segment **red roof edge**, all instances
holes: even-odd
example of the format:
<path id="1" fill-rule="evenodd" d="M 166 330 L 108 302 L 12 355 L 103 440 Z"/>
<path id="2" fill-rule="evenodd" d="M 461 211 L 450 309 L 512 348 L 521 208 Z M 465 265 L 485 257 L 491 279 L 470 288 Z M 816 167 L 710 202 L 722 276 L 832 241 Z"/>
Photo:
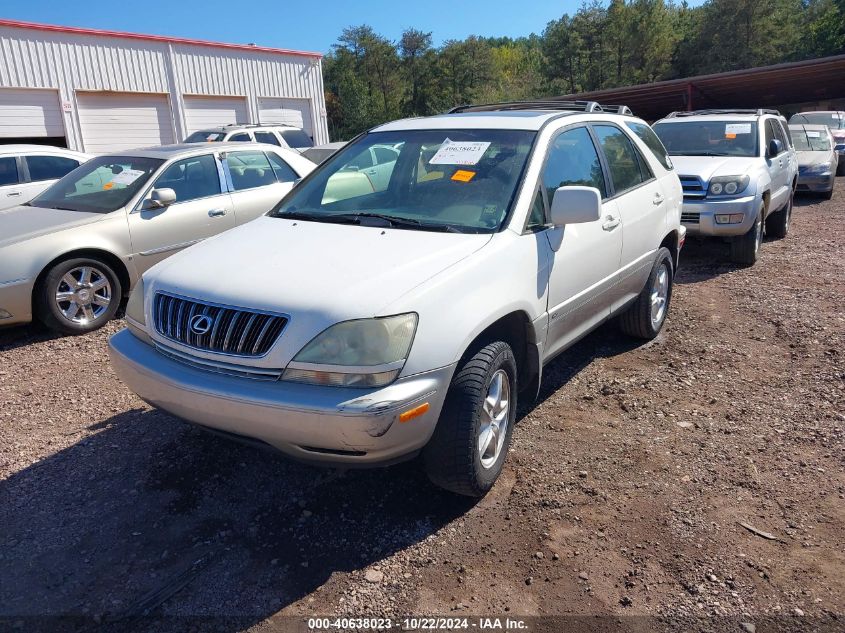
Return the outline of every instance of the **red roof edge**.
<path id="1" fill-rule="evenodd" d="M 110 37 L 141 40 L 210 47 L 288 55 L 322 58 L 322 53 L 241 44 L 221 43 L 203 40 L 105 30 L 44 24 L 5 19 L 0 19 L 0 26 L 82 35 Z"/>

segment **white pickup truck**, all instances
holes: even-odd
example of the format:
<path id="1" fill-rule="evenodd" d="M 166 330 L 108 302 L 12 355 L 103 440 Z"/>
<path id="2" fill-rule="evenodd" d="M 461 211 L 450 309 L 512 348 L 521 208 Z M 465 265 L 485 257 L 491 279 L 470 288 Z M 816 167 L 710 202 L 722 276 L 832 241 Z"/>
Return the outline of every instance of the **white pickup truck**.
<path id="1" fill-rule="evenodd" d="M 179 253 L 146 273 L 127 303 L 127 328 L 110 339 L 110 354 L 117 373 L 143 399 L 186 420 L 230 436 L 270 445 L 298 459 L 344 467 L 384 465 L 421 455 L 433 482 L 456 493 L 483 496 L 501 472 L 516 419 L 518 397 L 536 397 L 544 365 L 594 328 L 617 315 L 624 331 L 647 340 L 656 336 L 666 320 L 684 229 L 680 224 L 681 186 L 663 147 L 648 125 L 625 110 L 606 112 L 596 103 L 506 103 L 460 108 L 449 114 L 387 123 L 363 134 L 321 164 L 267 215 Z M 340 195 L 334 182 L 359 168 L 360 157 L 369 147 L 394 149 L 390 172 L 371 188 Z"/>

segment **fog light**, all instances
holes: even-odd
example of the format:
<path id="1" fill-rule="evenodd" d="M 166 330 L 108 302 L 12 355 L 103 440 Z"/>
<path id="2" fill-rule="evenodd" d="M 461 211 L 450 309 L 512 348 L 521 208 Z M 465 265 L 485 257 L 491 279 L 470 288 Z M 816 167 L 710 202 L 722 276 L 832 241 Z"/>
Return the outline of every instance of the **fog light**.
<path id="1" fill-rule="evenodd" d="M 2 309 L 0 309 L 0 319 L 5 319 L 13 317 L 10 313 Z"/>
<path id="2" fill-rule="evenodd" d="M 737 224 L 742 222 L 744 218 L 744 214 L 740 213 L 736 214 L 716 214 L 715 219 L 717 224 Z"/>

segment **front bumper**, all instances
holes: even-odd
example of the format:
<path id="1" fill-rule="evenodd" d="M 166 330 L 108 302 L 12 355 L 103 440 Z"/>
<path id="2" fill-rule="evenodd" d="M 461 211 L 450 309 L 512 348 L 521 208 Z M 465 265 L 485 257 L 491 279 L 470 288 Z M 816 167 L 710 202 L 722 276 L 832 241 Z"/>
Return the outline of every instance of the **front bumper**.
<path id="1" fill-rule="evenodd" d="M 807 192 L 826 192 L 832 189 L 834 182 L 834 174 L 830 173 L 824 174 L 803 174 L 799 173 L 797 184 L 797 190 Z"/>
<path id="2" fill-rule="evenodd" d="M 454 369 L 453 365 L 402 379 L 384 388 L 372 390 L 326 387 L 278 381 L 267 381 L 214 373 L 179 362 L 162 354 L 126 329 L 110 337 L 109 350 L 112 363 L 119 378 L 133 391 L 150 404 L 191 422 L 213 429 L 264 442 L 299 460 L 339 466 L 378 466 L 400 461 L 416 454 L 429 440 L 437 422 Z M 426 413 L 407 422 L 399 422 L 400 413 L 426 402 L 431 406 Z"/>
<path id="3" fill-rule="evenodd" d="M 0 283 L 0 327 L 14 324 L 27 323 L 32 320 L 32 302 L 33 280 L 20 279 Z"/>
<path id="4" fill-rule="evenodd" d="M 692 200 L 684 199 L 681 217 L 681 223 L 687 230 L 689 235 L 708 236 L 736 236 L 746 234 L 753 226 L 760 204 L 756 196 L 747 196 L 738 198 L 721 200 Z M 715 220 L 715 214 L 736 214 L 743 213 L 745 217 L 742 223 L 734 224 L 717 224 Z"/>

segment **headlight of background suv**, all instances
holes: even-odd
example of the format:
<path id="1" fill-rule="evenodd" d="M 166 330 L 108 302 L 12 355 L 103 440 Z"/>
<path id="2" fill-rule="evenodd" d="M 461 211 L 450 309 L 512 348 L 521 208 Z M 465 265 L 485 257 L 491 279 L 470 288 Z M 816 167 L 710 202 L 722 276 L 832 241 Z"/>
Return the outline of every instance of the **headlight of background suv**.
<path id="1" fill-rule="evenodd" d="M 404 366 L 414 337 L 418 318 L 415 312 L 388 317 L 347 321 L 331 326 L 313 339 L 296 355 L 283 374 L 282 380 L 332 386 L 361 387 L 381 387 L 394 381 Z"/>
<path id="2" fill-rule="evenodd" d="M 740 194 L 748 187 L 750 180 L 748 175 L 722 176 L 711 179 L 708 190 L 708 196 L 732 196 Z"/>

